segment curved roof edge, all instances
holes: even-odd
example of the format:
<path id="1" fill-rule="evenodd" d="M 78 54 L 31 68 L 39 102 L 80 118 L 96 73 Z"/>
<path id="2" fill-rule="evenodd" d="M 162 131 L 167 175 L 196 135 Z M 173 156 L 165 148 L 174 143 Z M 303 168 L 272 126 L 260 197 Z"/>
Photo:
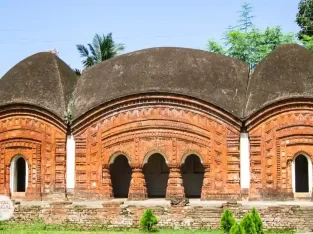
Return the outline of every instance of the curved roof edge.
<path id="1" fill-rule="evenodd" d="M 5 74 L 0 80 L 0 107 L 9 104 L 27 104 L 41 107 L 55 114 L 63 120 L 67 111 L 68 105 L 72 97 L 77 78 L 76 74 L 72 70 L 69 66 L 62 61 L 59 57 L 49 52 L 42 52 L 30 56 L 18 63 Z"/>
<path id="2" fill-rule="evenodd" d="M 297 44 L 286 44 L 278 47 L 259 63 L 250 77 L 249 84 L 247 90 L 247 96 L 244 116 L 245 120 L 255 113 L 274 103 L 279 102 L 283 100 L 295 98 L 313 98 L 313 53 L 309 50 Z"/>
<path id="3" fill-rule="evenodd" d="M 248 83 L 249 65 L 243 62 L 226 56 L 205 51 L 192 49 L 171 47 L 162 47 L 141 50 L 121 55 L 103 62 L 85 71 L 79 80 L 74 92 L 74 106 L 73 115 L 75 120 L 85 113 L 103 104 L 116 99 L 132 95 L 151 93 L 165 93 L 190 96 L 201 100 L 223 109 L 238 118 L 242 118 L 244 108 L 245 90 Z"/>

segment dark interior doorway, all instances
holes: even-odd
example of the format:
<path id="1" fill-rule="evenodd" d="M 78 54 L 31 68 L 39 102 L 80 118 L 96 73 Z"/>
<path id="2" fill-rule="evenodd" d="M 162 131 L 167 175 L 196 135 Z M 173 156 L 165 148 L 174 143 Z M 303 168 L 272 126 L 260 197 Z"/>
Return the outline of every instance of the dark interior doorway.
<path id="1" fill-rule="evenodd" d="M 182 167 L 182 175 L 185 193 L 186 198 L 200 198 L 202 189 L 204 174 L 204 168 L 199 157 L 196 155 L 192 154 L 186 158 L 185 162 Z"/>
<path id="2" fill-rule="evenodd" d="M 129 190 L 131 179 L 132 170 L 130 166 L 127 158 L 123 155 L 120 155 L 115 158 L 114 163 L 110 165 L 110 169 L 111 179 L 113 190 L 114 197 L 119 198 L 127 198 Z"/>
<path id="3" fill-rule="evenodd" d="M 20 157 L 16 162 L 16 186 L 17 184 L 16 188 L 16 192 L 25 192 L 26 190 L 26 162 L 24 158 L 22 157 Z"/>
<path id="4" fill-rule="evenodd" d="M 309 176 L 308 165 L 308 161 L 306 157 L 302 155 L 300 155 L 296 157 L 295 162 L 295 188 L 296 192 L 309 192 Z"/>
<path id="5" fill-rule="evenodd" d="M 166 196 L 166 191 L 169 173 L 169 169 L 164 158 L 161 154 L 157 153 L 155 153 L 149 157 L 147 164 L 145 164 L 144 169 L 144 174 L 146 182 L 147 190 L 149 199 L 150 198 L 165 198 Z"/>

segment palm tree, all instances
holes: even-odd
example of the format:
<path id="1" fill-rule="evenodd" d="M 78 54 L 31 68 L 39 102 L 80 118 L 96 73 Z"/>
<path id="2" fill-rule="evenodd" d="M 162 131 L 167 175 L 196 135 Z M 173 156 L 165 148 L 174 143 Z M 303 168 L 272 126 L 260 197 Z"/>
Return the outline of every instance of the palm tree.
<path id="1" fill-rule="evenodd" d="M 85 58 L 82 62 L 83 66 L 86 68 L 90 67 L 103 61 L 111 58 L 116 56 L 126 48 L 123 44 L 116 44 L 114 41 L 112 37 L 112 33 L 109 33 L 109 34 L 101 36 L 99 34 L 95 34 L 95 35 L 93 39 L 92 44 L 88 44 L 89 51 L 84 45 L 77 45 L 77 48 L 81 56 L 81 57 Z"/>
<path id="2" fill-rule="evenodd" d="M 75 68 L 72 69 L 74 73 L 78 76 L 81 76 L 81 71 L 79 69 Z"/>

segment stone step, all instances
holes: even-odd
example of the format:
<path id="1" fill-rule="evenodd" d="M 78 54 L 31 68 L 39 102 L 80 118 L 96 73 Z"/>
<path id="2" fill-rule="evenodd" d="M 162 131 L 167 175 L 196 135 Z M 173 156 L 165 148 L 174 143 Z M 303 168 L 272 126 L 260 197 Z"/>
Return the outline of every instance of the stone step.
<path id="1" fill-rule="evenodd" d="M 302 193 L 299 192 L 298 193 L 294 193 L 294 197 L 296 201 L 310 201 L 311 199 L 311 194 L 309 193 L 303 192 L 305 193 L 300 192 Z"/>

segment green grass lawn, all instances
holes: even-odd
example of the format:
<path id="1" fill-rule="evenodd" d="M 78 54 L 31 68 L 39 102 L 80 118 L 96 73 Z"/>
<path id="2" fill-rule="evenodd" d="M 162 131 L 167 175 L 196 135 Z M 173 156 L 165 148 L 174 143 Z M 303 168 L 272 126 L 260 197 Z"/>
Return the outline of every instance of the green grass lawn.
<path id="1" fill-rule="evenodd" d="M 106 234 L 104 233 L 111 234 L 118 234 L 127 233 L 131 234 L 142 233 L 148 233 L 137 230 L 133 230 L 115 231 L 66 231 L 46 230 L 39 230 L 29 229 L 25 228 L 27 229 L 9 229 L 0 231 L 1 234 L 53 234 Z M 164 230 L 163 229 L 152 233 L 177 234 L 185 234 L 189 233 L 200 234 L 208 233 L 213 234 L 222 234 L 222 232 L 218 231 L 211 231 L 199 230 L 195 231 L 191 230 Z M 277 232 L 278 234 L 289 233 L 291 234 L 293 232 Z M 264 232 L 267 234 L 273 234 L 276 232 Z"/>
<path id="2" fill-rule="evenodd" d="M 105 230 L 83 231 L 77 230 L 73 231 L 73 229 L 60 226 L 56 225 L 46 225 L 42 223 L 36 223 L 34 224 L 24 225 L 18 224 L 20 225 L 8 224 L 0 224 L 0 225 L 3 230 L 0 230 L 0 234 L 106 234 L 104 233 L 111 234 L 120 234 L 124 233 L 135 234 L 146 234 L 148 233 L 137 229 L 112 230 Z M 183 230 L 163 229 L 159 229 L 151 233 L 158 234 L 188 234 L 186 233 L 202 234 L 206 233 L 211 234 L 222 234 L 221 230 Z M 281 234 L 286 233 L 290 234 L 293 232 L 286 232 L 280 231 L 282 232 L 265 232 L 265 234 L 276 234 L 274 233 Z"/>
<path id="3" fill-rule="evenodd" d="M 104 233 L 111 234 L 120 234 L 124 233 L 135 234 L 139 234 L 148 233 L 138 230 L 130 230 L 112 231 L 114 230 L 106 231 L 70 231 L 48 230 L 41 230 L 30 228 L 26 228 L 22 229 L 18 228 L 8 228 L 10 229 L 2 230 L 1 229 L 0 234 L 53 234 L 106 234 Z M 199 230 L 175 230 L 165 229 L 161 229 L 154 232 L 152 233 L 159 234 L 188 234 L 186 233 L 202 234 L 206 233 L 211 234 L 222 234 L 222 232 L 221 231 Z M 274 233 L 281 234 L 286 233 L 290 234 L 293 232 L 265 232 L 265 234 L 276 234 Z"/>
<path id="4" fill-rule="evenodd" d="M 128 234 L 137 233 L 147 233 L 135 230 L 115 231 L 55 231 L 41 230 L 43 231 L 37 230 L 30 230 L 32 229 L 26 230 L 28 229 L 22 230 L 15 230 L 11 229 L 13 230 L 9 230 L 1 231 L 0 233 L 7 234 L 56 234 L 103 234 L 107 233 L 108 234 L 115 234 L 130 233 Z M 196 233 L 194 234 L 201 233 L 216 233 L 216 234 L 220 232 L 197 231 L 181 230 L 180 230 L 161 230 L 157 232 L 152 232 L 154 233 L 158 233 L 170 234 L 172 233 L 179 234 Z"/>
<path id="5" fill-rule="evenodd" d="M 120 234 L 124 233 L 135 234 L 147 234 L 147 232 L 145 232 L 138 230 L 117 230 L 91 231 L 73 231 L 67 230 L 69 231 L 63 230 L 40 230 L 37 228 L 26 227 L 24 228 L 16 228 L 12 227 L 5 230 L 0 230 L 0 234 L 49 234 L 100 234 Z M 221 232 L 220 231 L 198 230 L 177 230 L 163 229 L 162 229 L 152 232 L 152 234 L 169 234 L 173 233 L 178 234 L 185 234 L 189 233 L 200 234 L 208 233 L 213 234 L 221 234 Z"/>

